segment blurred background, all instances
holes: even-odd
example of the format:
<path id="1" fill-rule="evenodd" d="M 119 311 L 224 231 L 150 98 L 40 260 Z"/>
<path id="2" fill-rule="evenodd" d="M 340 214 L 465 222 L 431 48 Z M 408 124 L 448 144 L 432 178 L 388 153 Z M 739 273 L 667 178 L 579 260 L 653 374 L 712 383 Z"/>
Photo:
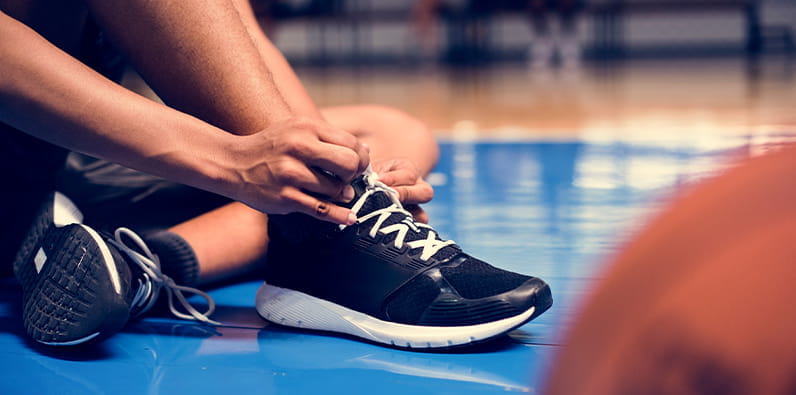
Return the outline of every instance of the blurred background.
<path id="1" fill-rule="evenodd" d="M 542 137 L 596 136 L 603 137 L 662 138 L 775 133 L 796 123 L 792 110 L 796 97 L 793 69 L 796 0 L 306 0 L 254 0 L 255 8 L 266 31 L 293 64 L 318 103 L 323 106 L 367 102 L 397 106 L 425 120 L 443 138 L 450 135 L 458 123 L 469 120 L 480 135 L 503 136 L 529 132 Z"/>

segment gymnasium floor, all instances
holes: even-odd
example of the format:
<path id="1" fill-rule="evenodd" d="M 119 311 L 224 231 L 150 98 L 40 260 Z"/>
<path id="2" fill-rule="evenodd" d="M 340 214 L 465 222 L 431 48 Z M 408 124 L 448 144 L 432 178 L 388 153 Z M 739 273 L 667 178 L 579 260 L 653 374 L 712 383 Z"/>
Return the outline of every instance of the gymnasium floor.
<path id="1" fill-rule="evenodd" d="M 215 318 L 225 325 L 214 328 L 168 318 L 148 318 L 130 325 L 121 333 L 97 347 L 80 352 L 52 353 L 26 342 L 20 320 L 20 289 L 12 279 L 0 282 L 0 394 L 33 393 L 179 393 L 461 393 L 538 392 L 555 353 L 567 346 L 561 341 L 580 300 L 598 280 L 609 257 L 677 190 L 727 167 L 728 158 L 755 155 L 780 142 L 793 139 L 796 121 L 792 114 L 796 93 L 791 73 L 776 71 L 752 81 L 741 62 L 719 64 L 694 63 L 682 74 L 682 64 L 640 64 L 618 67 L 606 76 L 604 69 L 589 69 L 576 76 L 549 75 L 543 81 L 518 68 L 454 76 L 437 71 L 424 74 L 358 74 L 315 71 L 304 75 L 314 96 L 325 106 L 356 102 L 378 102 L 403 108 L 428 121 L 441 138 L 442 161 L 429 179 L 436 187 L 436 199 L 427 206 L 434 226 L 443 236 L 457 241 L 466 251 L 504 268 L 541 277 L 551 284 L 555 305 L 536 320 L 491 343 L 454 352 L 414 352 L 387 348 L 333 335 L 287 329 L 264 323 L 252 309 L 257 282 L 227 286 L 210 292 L 219 305 Z"/>

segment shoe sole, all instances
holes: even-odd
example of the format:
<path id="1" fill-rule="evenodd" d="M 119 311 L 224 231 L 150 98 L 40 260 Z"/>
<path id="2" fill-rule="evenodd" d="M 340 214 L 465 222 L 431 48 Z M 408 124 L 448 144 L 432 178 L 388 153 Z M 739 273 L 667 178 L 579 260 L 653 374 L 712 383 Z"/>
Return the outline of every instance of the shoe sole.
<path id="1" fill-rule="evenodd" d="M 23 291 L 23 323 L 30 337 L 37 342 L 49 346 L 73 346 L 104 338 L 118 331 L 127 321 L 130 312 L 121 294 L 120 280 L 114 258 L 101 236 L 88 226 L 77 224 L 62 229 L 57 224 L 42 237 L 35 254 L 20 269 Z"/>
<path id="2" fill-rule="evenodd" d="M 293 327 L 335 332 L 350 335 L 375 342 L 402 348 L 442 349 L 478 343 L 485 341 L 505 333 L 520 326 L 534 318 L 550 307 L 551 302 L 543 306 L 534 306 L 520 314 L 496 321 L 480 324 L 464 326 L 418 326 L 384 321 L 325 300 L 314 297 L 298 291 L 282 288 L 264 283 L 259 289 L 256 296 L 256 309 L 261 317 L 276 324 Z"/>
<path id="3" fill-rule="evenodd" d="M 14 260 L 14 268 L 15 274 L 20 281 L 24 283 L 22 276 L 26 279 L 34 274 L 25 264 L 29 261 L 33 252 L 40 246 L 44 238 L 52 229 L 62 227 L 74 223 L 82 223 L 83 215 L 71 200 L 64 195 L 58 192 L 54 192 L 47 201 L 39 210 L 36 215 L 34 221 L 26 234 Z"/>

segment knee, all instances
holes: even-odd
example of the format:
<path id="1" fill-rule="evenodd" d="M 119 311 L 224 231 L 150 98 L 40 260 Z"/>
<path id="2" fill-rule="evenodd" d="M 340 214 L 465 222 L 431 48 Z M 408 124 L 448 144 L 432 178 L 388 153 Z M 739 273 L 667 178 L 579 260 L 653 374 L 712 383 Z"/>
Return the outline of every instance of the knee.
<path id="1" fill-rule="evenodd" d="M 369 105 L 365 107 L 365 111 L 369 113 L 369 116 L 374 126 L 378 125 L 380 129 L 386 132 L 398 134 L 405 139 L 420 143 L 436 145 L 436 141 L 431 131 L 425 123 L 419 119 L 405 112 L 395 108 L 378 105 Z"/>
<path id="2" fill-rule="evenodd" d="M 329 122 L 350 131 L 363 140 L 375 140 L 384 142 L 389 144 L 405 142 L 409 142 L 421 152 L 426 152 L 434 157 L 432 161 L 436 162 L 439 152 L 435 137 L 432 132 L 423 121 L 405 112 L 395 108 L 381 105 L 367 104 L 361 105 L 327 108 L 323 110 L 323 114 Z"/>
<path id="3" fill-rule="evenodd" d="M 424 152 L 431 156 L 431 160 L 436 163 L 439 156 L 439 148 L 435 137 L 433 133 L 426 123 L 415 117 L 405 112 L 395 108 L 378 105 L 368 105 L 368 110 L 373 118 L 373 125 L 379 125 L 382 131 L 393 134 L 394 138 L 409 142 L 421 152 Z"/>

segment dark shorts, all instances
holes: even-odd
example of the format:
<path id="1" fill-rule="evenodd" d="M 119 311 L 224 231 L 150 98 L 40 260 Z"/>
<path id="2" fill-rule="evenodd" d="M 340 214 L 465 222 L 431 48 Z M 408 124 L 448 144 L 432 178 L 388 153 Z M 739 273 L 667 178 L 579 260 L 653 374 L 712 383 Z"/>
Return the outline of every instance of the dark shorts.
<path id="1" fill-rule="evenodd" d="M 58 190 L 73 200 L 84 215 L 84 223 L 101 230 L 111 231 L 120 226 L 125 226 L 142 233 L 154 230 L 165 229 L 230 202 L 227 198 L 169 181 L 105 161 L 70 152 L 22 133 L 0 123 L 0 170 L 8 181 L 0 207 L 0 276 L 11 276 L 13 259 L 19 246 L 37 211 L 52 191 Z"/>

